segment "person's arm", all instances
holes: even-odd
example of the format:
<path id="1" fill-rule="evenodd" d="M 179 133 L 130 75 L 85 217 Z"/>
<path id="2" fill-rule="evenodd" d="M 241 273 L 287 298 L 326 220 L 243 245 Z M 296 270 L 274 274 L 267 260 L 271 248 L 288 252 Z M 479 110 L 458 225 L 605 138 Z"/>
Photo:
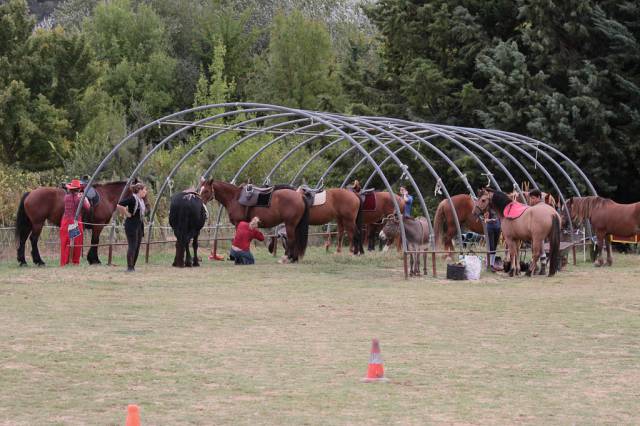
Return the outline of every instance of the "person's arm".
<path id="1" fill-rule="evenodd" d="M 262 232 L 257 229 L 255 229 L 254 228 L 252 237 L 255 239 L 260 241 L 264 241 L 264 236 Z"/>
<path id="2" fill-rule="evenodd" d="M 122 200 L 118 203 L 116 207 L 118 212 L 123 216 L 127 218 L 129 218 L 133 215 L 129 212 L 129 206 L 133 200 L 133 198 L 127 198 L 129 199 Z"/>

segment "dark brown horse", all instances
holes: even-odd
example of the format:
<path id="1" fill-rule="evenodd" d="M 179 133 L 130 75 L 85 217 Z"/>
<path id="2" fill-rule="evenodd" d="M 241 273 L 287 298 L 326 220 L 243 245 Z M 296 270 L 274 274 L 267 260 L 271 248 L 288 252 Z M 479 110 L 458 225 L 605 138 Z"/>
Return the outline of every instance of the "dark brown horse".
<path id="1" fill-rule="evenodd" d="M 453 240 L 457 233 L 453 211 L 448 199 L 444 199 L 439 204 L 436 211 L 434 219 L 434 233 L 436 244 L 447 252 L 444 257 L 451 260 L 454 249 L 454 245 Z M 458 194 L 451 197 L 459 222 L 461 230 L 468 230 L 480 234 L 484 234 L 484 230 L 483 225 L 478 216 L 474 212 L 474 203 L 470 195 L 466 194 Z"/>
<path id="2" fill-rule="evenodd" d="M 537 266 L 537 262 L 542 253 L 544 240 L 548 238 L 550 246 L 550 255 L 549 276 L 553 276 L 558 270 L 560 259 L 559 253 L 560 245 L 560 216 L 552 207 L 544 203 L 540 203 L 525 210 L 519 217 L 512 219 L 504 218 L 505 207 L 513 202 L 506 193 L 488 191 L 479 192 L 479 197 L 475 204 L 476 210 L 483 214 L 490 208 L 496 211 L 501 220 L 501 228 L 507 247 L 511 261 L 510 275 L 518 275 L 520 271 L 519 256 L 521 241 L 531 241 L 532 247 L 532 258 L 527 275 L 535 273 Z"/>
<path id="3" fill-rule="evenodd" d="M 604 262 L 602 258 L 602 249 L 606 244 L 607 254 L 607 258 L 606 265 L 611 266 L 613 261 L 612 257 L 610 236 L 614 235 L 622 237 L 631 237 L 640 233 L 640 202 L 629 204 L 619 204 L 610 199 L 594 196 L 587 197 L 576 197 L 570 198 L 567 202 L 567 206 L 571 214 L 572 221 L 579 222 L 586 220 L 590 221 L 592 229 L 595 233 L 597 238 L 597 258 L 594 263 L 595 266 L 602 266 Z"/>
<path id="4" fill-rule="evenodd" d="M 271 197 L 270 207 L 245 207 L 238 202 L 242 186 L 238 186 L 224 182 L 211 179 L 201 183 L 200 194 L 204 204 L 214 198 L 226 208 L 231 222 L 235 225 L 241 221 L 248 221 L 255 216 L 259 218 L 261 227 L 274 227 L 281 223 L 285 224 L 288 242 L 287 247 L 287 259 L 292 262 L 296 262 L 303 257 L 307 246 L 309 219 L 309 207 L 302 195 L 295 190 L 286 188 L 275 189 Z"/>
<path id="5" fill-rule="evenodd" d="M 45 264 L 40 255 L 38 247 L 38 240 L 46 220 L 56 226 L 60 226 L 61 219 L 64 212 L 64 198 L 65 192 L 62 188 L 50 187 L 40 187 L 23 195 L 18 208 L 16 223 L 16 239 L 18 240 L 17 259 L 21 266 L 26 265 L 25 253 L 26 239 L 30 238 L 32 249 L 32 259 L 35 264 L 41 266 Z M 90 214 L 83 217 L 83 222 L 87 223 L 84 229 L 92 229 L 91 247 L 88 252 L 87 259 L 90 264 L 97 264 L 101 263 L 98 257 L 98 247 L 100 234 L 105 225 L 109 223 L 123 189 L 126 185 L 126 181 L 120 181 L 92 185 L 99 196 L 99 201 L 91 210 Z M 125 197 L 131 194 L 128 188 Z"/>
<path id="6" fill-rule="evenodd" d="M 358 232 L 357 221 L 360 205 L 359 197 L 352 191 L 340 188 L 331 188 L 326 190 L 326 199 L 323 204 L 311 207 L 309 213 L 309 225 L 323 225 L 333 221 L 337 222 L 337 229 L 338 233 L 337 242 L 337 253 L 341 252 L 344 232 L 346 231 L 350 242 L 352 252 L 355 252 L 359 244 L 359 240 L 360 236 Z"/>

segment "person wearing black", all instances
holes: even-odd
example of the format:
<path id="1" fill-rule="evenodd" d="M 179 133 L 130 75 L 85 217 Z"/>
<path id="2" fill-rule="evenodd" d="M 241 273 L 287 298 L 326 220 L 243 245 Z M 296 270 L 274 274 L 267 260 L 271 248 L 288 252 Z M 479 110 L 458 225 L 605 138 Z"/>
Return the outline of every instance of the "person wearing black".
<path id="1" fill-rule="evenodd" d="M 496 252 L 500 236 L 501 231 L 501 227 L 500 220 L 494 211 L 490 210 L 485 213 L 485 219 L 489 241 L 488 241 L 490 256 L 490 267 L 492 272 L 495 272 L 500 269 L 499 265 L 496 265 Z"/>
<path id="2" fill-rule="evenodd" d="M 143 217 L 146 211 L 145 198 L 147 194 L 147 190 L 144 184 L 137 183 L 130 186 L 132 195 L 120 201 L 117 207 L 118 211 L 125 217 L 124 226 L 128 244 L 127 257 L 127 272 L 133 272 L 135 269 L 135 265 L 138 257 L 141 241 L 144 234 Z"/>

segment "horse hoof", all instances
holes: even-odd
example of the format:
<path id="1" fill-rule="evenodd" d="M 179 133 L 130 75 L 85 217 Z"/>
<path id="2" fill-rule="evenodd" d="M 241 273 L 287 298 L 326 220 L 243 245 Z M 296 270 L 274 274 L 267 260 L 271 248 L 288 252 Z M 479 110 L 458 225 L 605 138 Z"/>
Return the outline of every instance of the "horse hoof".
<path id="1" fill-rule="evenodd" d="M 24 267 L 28 266 L 27 262 L 20 262 L 19 265 L 20 267 Z"/>
<path id="2" fill-rule="evenodd" d="M 528 271 L 524 274 L 528 277 L 531 277 L 532 276 L 532 272 L 530 271 Z"/>
<path id="3" fill-rule="evenodd" d="M 199 267 L 200 265 L 199 263 L 195 262 L 191 265 L 194 267 Z"/>
<path id="4" fill-rule="evenodd" d="M 35 264 L 39 267 L 43 267 L 45 266 L 45 262 L 39 262 Z"/>

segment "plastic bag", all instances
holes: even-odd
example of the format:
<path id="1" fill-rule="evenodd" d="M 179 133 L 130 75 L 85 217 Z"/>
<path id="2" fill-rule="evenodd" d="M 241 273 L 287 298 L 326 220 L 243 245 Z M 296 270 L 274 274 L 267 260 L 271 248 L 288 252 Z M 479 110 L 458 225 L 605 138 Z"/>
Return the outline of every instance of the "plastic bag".
<path id="1" fill-rule="evenodd" d="M 480 278 L 482 267 L 482 263 L 481 259 L 477 256 L 471 255 L 464 256 L 465 269 L 466 275 L 468 280 L 479 280 Z"/>

